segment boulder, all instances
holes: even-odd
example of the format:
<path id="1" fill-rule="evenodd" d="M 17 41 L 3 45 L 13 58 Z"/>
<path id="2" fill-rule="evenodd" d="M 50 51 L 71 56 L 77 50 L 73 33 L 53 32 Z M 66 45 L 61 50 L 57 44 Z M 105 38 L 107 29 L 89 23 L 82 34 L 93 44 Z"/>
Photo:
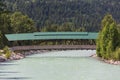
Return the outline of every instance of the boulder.
<path id="1" fill-rule="evenodd" d="M 6 60 L 7 59 L 2 56 L 0 56 L 0 62 L 5 62 Z"/>

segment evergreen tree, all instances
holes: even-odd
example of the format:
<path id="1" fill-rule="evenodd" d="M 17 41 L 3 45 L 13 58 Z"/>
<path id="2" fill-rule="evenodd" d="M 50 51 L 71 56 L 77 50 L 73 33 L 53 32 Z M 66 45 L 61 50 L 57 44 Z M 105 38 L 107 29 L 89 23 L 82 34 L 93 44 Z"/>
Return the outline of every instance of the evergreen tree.
<path id="1" fill-rule="evenodd" d="M 20 11 L 25 14 L 26 14 L 31 18 L 34 20 L 37 25 L 38 30 L 42 28 L 42 27 L 46 27 L 53 24 L 61 25 L 67 22 L 69 22 L 73 24 L 75 24 L 75 28 L 85 27 L 86 30 L 90 32 L 91 31 L 99 31 L 100 27 L 100 22 L 102 18 L 105 14 L 109 12 L 110 13 L 113 15 L 117 22 L 120 22 L 120 5 L 119 7 L 120 0 L 3 0 L 6 2 L 7 6 L 10 11 Z"/>
<path id="2" fill-rule="evenodd" d="M 4 47 L 3 40 L 3 35 L 0 30 L 0 49 Z"/>
<path id="3" fill-rule="evenodd" d="M 4 5 L 2 0 L 0 0 L 0 12 L 1 14 L 4 10 L 4 6 L 6 5 Z"/>
<path id="4" fill-rule="evenodd" d="M 100 58 L 101 57 L 105 59 L 109 59 L 113 58 L 114 54 L 113 52 L 115 51 L 118 46 L 119 40 L 118 42 L 119 37 L 118 36 L 118 32 L 116 23 L 110 14 L 107 14 L 102 21 L 102 30 L 99 34 L 99 36 L 97 42 L 97 54 Z"/>
<path id="5" fill-rule="evenodd" d="M 4 19 L 5 15 L 3 18 L 3 15 L 6 10 L 6 5 L 2 2 L 5 0 L 0 0 L 0 48 L 2 48 L 6 45 L 3 43 L 6 43 L 4 39 L 4 34 L 3 33 L 7 28 L 3 25 L 4 21 L 5 17 Z"/>

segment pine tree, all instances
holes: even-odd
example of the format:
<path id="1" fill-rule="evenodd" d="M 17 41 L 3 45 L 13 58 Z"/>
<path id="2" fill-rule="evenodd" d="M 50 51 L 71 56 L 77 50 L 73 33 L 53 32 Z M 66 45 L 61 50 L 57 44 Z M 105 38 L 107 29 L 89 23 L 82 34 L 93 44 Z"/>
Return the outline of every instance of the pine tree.
<path id="1" fill-rule="evenodd" d="M 3 35 L 0 30 L 0 49 L 4 47 L 3 39 Z"/>
<path id="2" fill-rule="evenodd" d="M 2 2 L 5 0 L 0 0 L 0 14 L 4 12 L 6 9 L 6 5 Z"/>
<path id="3" fill-rule="evenodd" d="M 109 59 L 113 58 L 114 54 L 113 53 L 116 49 L 118 46 L 118 42 L 119 44 L 118 39 L 119 39 L 118 34 L 117 27 L 116 23 L 110 14 L 107 14 L 102 21 L 102 30 L 99 35 L 97 42 L 97 54 L 100 58 L 101 57 L 105 59 Z"/>

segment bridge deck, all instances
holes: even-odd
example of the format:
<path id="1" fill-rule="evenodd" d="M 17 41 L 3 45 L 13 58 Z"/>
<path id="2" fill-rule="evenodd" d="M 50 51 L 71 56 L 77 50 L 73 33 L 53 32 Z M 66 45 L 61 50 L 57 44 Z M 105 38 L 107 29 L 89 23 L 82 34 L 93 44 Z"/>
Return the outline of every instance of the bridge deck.
<path id="1" fill-rule="evenodd" d="M 78 49 L 83 50 L 95 50 L 96 49 L 96 45 L 48 45 L 46 46 L 19 46 L 11 47 L 11 49 L 15 51 L 18 51 L 21 50 L 19 51 L 24 50 L 74 50 Z"/>

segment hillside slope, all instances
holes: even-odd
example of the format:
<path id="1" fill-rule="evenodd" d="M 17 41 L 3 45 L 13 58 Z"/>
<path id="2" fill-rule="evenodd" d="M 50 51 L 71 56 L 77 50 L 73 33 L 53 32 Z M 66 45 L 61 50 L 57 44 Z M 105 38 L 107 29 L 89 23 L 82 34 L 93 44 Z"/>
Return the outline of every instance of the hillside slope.
<path id="1" fill-rule="evenodd" d="M 120 0 L 5 0 L 8 8 L 12 11 L 20 11 L 26 14 L 36 22 L 37 27 L 43 27 L 47 25 L 55 24 L 59 24 L 60 25 L 66 22 L 71 22 L 76 27 L 85 27 L 87 31 L 98 31 L 100 28 L 101 21 L 104 15 L 108 13 L 112 14 L 113 16 L 117 21 L 118 22 L 120 22 Z"/>

